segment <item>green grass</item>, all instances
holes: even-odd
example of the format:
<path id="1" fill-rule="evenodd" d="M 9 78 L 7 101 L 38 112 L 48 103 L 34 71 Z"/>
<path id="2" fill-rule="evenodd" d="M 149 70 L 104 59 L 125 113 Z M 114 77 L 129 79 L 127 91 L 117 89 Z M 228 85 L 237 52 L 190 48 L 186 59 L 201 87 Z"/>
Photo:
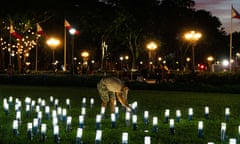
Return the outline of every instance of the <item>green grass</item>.
<path id="1" fill-rule="evenodd" d="M 165 91 L 131 90 L 129 92 L 129 103 L 136 101 L 138 102 L 138 108 L 137 113 L 138 119 L 137 130 L 133 130 L 132 125 L 126 126 L 125 123 L 125 113 L 118 103 L 120 110 L 119 118 L 117 120 L 117 128 L 112 128 L 111 124 L 109 107 L 106 112 L 105 117 L 101 124 L 102 132 L 102 144 L 117 144 L 121 143 L 121 138 L 122 132 L 128 132 L 129 144 L 143 144 L 144 140 L 144 136 L 151 136 L 151 140 L 152 144 L 205 144 L 210 141 L 215 143 L 228 143 L 229 138 L 239 138 L 238 131 L 238 125 L 240 125 L 240 114 L 239 112 L 240 106 L 239 102 L 240 98 L 239 94 L 215 93 L 204 93 Z M 62 108 L 66 108 L 65 101 L 69 97 L 71 104 L 71 109 L 67 110 L 67 115 L 72 116 L 72 130 L 69 132 L 65 132 L 66 124 L 59 120 L 60 132 L 60 143 L 76 143 L 76 133 L 78 126 L 79 128 L 78 118 L 81 113 L 82 99 L 85 96 L 87 100 L 87 113 L 85 119 L 82 142 L 91 144 L 95 142 L 96 126 L 95 122 L 96 114 L 100 113 L 100 108 L 101 102 L 96 89 L 95 88 L 79 87 L 47 87 L 0 85 L 0 143 L 54 143 L 54 140 L 52 132 L 52 120 L 45 120 L 44 110 L 42 122 L 47 124 L 47 138 L 45 142 L 40 142 L 40 134 L 34 136 L 32 141 L 27 139 L 27 123 L 32 122 L 36 112 L 31 112 L 30 117 L 26 117 L 24 100 L 26 96 L 28 96 L 37 101 L 38 98 L 45 99 L 47 104 L 49 104 L 49 97 L 52 96 L 55 98 L 59 99 L 59 104 Z M 14 100 L 18 97 L 22 102 L 22 121 L 19 127 L 19 136 L 14 136 L 12 129 L 12 124 L 16 114 L 13 107 L 11 107 L 9 115 L 6 115 L 3 108 L 3 98 L 9 98 L 9 96 L 13 96 Z M 164 122 L 164 113 L 165 109 L 170 109 L 170 118 L 171 118 L 175 119 L 175 135 L 171 135 L 169 129 L 169 124 Z M 226 142 L 221 142 L 220 137 L 221 122 L 227 122 L 227 137 Z M 203 133 L 203 138 L 198 138 L 197 133 L 198 121 L 200 121 L 202 120 L 204 124 Z M 158 116 L 158 130 L 155 134 L 152 130 L 152 116 Z M 143 114 L 145 110 L 148 110 L 150 116 L 148 125 L 144 125 Z M 176 121 L 175 112 L 177 109 L 181 110 L 182 115 L 180 123 Z M 193 119 L 192 121 L 188 121 L 188 108 L 192 107 L 194 112 Z M 229 107 L 231 113 L 228 121 L 225 121 L 225 117 L 224 112 L 226 107 Z M 204 114 L 204 106 L 209 106 L 210 111 L 208 120 L 205 119 Z M 95 102 L 94 107 L 91 109 L 89 105 L 90 98 L 94 98 Z M 55 109 L 52 105 L 51 110 Z"/>

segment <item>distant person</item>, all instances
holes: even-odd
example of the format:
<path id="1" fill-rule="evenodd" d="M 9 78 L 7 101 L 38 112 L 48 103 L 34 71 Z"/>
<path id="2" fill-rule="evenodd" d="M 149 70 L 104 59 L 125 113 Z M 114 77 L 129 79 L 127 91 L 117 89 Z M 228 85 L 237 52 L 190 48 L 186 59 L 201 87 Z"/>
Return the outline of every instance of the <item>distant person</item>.
<path id="1" fill-rule="evenodd" d="M 129 105 L 127 99 L 127 97 L 129 89 L 128 87 L 124 85 L 123 80 L 122 82 L 119 78 L 113 77 L 105 77 L 107 78 L 102 78 L 98 84 L 97 83 L 97 88 L 100 95 L 102 101 L 102 105 L 103 107 L 107 107 L 108 102 L 110 101 L 110 104 L 111 112 L 114 113 L 114 104 L 116 100 L 116 97 L 123 107 L 125 107 L 127 110 L 132 109 Z"/>

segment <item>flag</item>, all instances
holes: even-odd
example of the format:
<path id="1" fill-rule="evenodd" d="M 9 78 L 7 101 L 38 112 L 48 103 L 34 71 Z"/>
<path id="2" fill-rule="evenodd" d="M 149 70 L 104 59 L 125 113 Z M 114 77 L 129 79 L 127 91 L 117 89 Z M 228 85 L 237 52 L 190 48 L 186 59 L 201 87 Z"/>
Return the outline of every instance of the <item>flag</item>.
<path id="1" fill-rule="evenodd" d="M 64 24 L 64 25 L 67 30 L 70 30 L 72 27 L 69 22 L 65 19 Z"/>
<path id="2" fill-rule="evenodd" d="M 240 19 L 240 14 L 232 5 L 232 18 L 236 18 Z"/>
<path id="3" fill-rule="evenodd" d="M 233 6 L 232 4 L 231 11 L 231 19 L 230 34 L 230 53 L 229 60 L 230 64 L 229 65 L 229 70 L 231 73 L 232 65 L 231 63 L 232 59 L 232 18 L 235 18 L 240 19 L 240 14 Z"/>
<path id="4" fill-rule="evenodd" d="M 39 23 L 36 24 L 37 34 L 42 35 L 46 34 L 45 33 Z"/>
<path id="5" fill-rule="evenodd" d="M 80 33 L 80 31 L 79 30 L 75 30 L 75 35 L 79 35 Z"/>
<path id="6" fill-rule="evenodd" d="M 10 28 L 10 35 L 18 39 L 21 39 L 23 37 L 15 31 L 13 25 L 11 23 Z"/>
<path id="7" fill-rule="evenodd" d="M 79 35 L 80 33 L 80 31 L 72 27 L 72 25 L 65 19 L 64 23 L 64 27 L 68 30 L 72 29 L 76 30 L 74 32 L 74 35 Z"/>

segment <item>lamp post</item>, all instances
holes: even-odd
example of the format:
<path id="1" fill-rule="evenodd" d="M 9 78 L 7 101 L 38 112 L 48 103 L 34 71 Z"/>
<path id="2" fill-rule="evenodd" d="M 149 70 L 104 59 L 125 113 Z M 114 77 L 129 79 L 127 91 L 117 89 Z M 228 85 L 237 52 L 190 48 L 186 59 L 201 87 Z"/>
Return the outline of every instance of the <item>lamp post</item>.
<path id="1" fill-rule="evenodd" d="M 195 71 L 195 55 L 194 48 L 196 43 L 202 36 L 203 35 L 199 32 L 194 31 L 190 31 L 190 32 L 185 33 L 184 38 L 192 43 L 192 69 L 194 73 Z"/>
<path id="2" fill-rule="evenodd" d="M 120 56 L 121 66 L 121 70 L 123 70 L 125 72 L 129 71 L 128 70 L 128 63 L 129 57 L 127 54 L 126 56 L 122 57 L 124 56 Z M 124 62 L 124 60 L 125 60 L 125 61 Z"/>
<path id="3" fill-rule="evenodd" d="M 119 58 L 121 62 L 121 70 L 123 70 L 123 58 L 124 60 L 123 56 L 119 56 L 121 57 Z"/>
<path id="4" fill-rule="evenodd" d="M 48 39 L 47 41 L 47 45 L 51 47 L 53 51 L 53 53 L 52 56 L 53 54 L 52 59 L 52 64 L 54 64 L 55 58 L 55 51 L 56 47 L 60 44 L 60 41 L 58 39 L 51 37 L 53 38 Z"/>
<path id="5" fill-rule="evenodd" d="M 212 65 L 212 61 L 215 59 L 211 56 L 208 56 L 207 59 L 209 67 L 210 68 L 212 69 L 208 70 L 213 72 L 214 71 Z"/>
<path id="6" fill-rule="evenodd" d="M 238 52 L 237 51 L 236 56 L 235 62 L 236 61 L 235 63 L 237 70 L 239 66 L 239 61 L 240 53 Z"/>
<path id="7" fill-rule="evenodd" d="M 158 57 L 158 59 L 159 65 L 161 63 L 162 59 L 162 57 Z"/>
<path id="8" fill-rule="evenodd" d="M 69 31 L 69 32 L 72 36 L 71 47 L 71 65 L 72 75 L 76 74 L 75 73 L 74 66 L 74 36 L 76 33 L 76 29 L 75 28 L 71 28 Z"/>
<path id="9" fill-rule="evenodd" d="M 189 63 L 191 60 L 190 56 L 189 58 L 188 56 L 186 59 L 186 69 L 188 72 L 189 68 Z"/>
<path id="10" fill-rule="evenodd" d="M 157 46 L 158 45 L 154 42 L 151 42 L 147 44 L 148 54 L 149 62 L 149 71 L 151 72 L 152 71 L 151 66 L 151 65 L 150 62 L 151 63 L 153 59 L 153 55 L 152 52 L 156 50 Z"/>
<path id="11" fill-rule="evenodd" d="M 84 50 L 81 54 L 81 55 L 83 58 L 83 69 L 84 71 L 83 70 L 84 73 L 87 72 L 88 62 L 89 52 L 85 51 Z"/>
<path id="12" fill-rule="evenodd" d="M 125 57 L 126 63 L 126 65 L 127 71 L 129 67 L 128 63 L 129 57 L 127 54 Z"/>
<path id="13" fill-rule="evenodd" d="M 54 38 L 51 38 L 47 40 L 47 44 L 52 48 L 53 52 L 53 57 L 52 61 L 54 62 L 55 58 L 55 51 L 56 47 L 60 44 L 60 41 L 59 40 Z"/>

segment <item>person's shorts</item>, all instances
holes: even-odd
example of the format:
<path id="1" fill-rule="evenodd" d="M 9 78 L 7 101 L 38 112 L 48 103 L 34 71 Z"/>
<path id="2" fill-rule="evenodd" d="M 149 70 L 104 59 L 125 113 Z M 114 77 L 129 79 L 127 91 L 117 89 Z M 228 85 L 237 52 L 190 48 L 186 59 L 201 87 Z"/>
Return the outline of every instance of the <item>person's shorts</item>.
<path id="1" fill-rule="evenodd" d="M 101 84 L 102 83 L 98 83 L 97 86 L 98 91 L 100 95 L 101 100 L 105 102 L 108 102 L 110 98 L 114 98 L 115 100 L 115 93 L 108 90 L 106 86 Z"/>

